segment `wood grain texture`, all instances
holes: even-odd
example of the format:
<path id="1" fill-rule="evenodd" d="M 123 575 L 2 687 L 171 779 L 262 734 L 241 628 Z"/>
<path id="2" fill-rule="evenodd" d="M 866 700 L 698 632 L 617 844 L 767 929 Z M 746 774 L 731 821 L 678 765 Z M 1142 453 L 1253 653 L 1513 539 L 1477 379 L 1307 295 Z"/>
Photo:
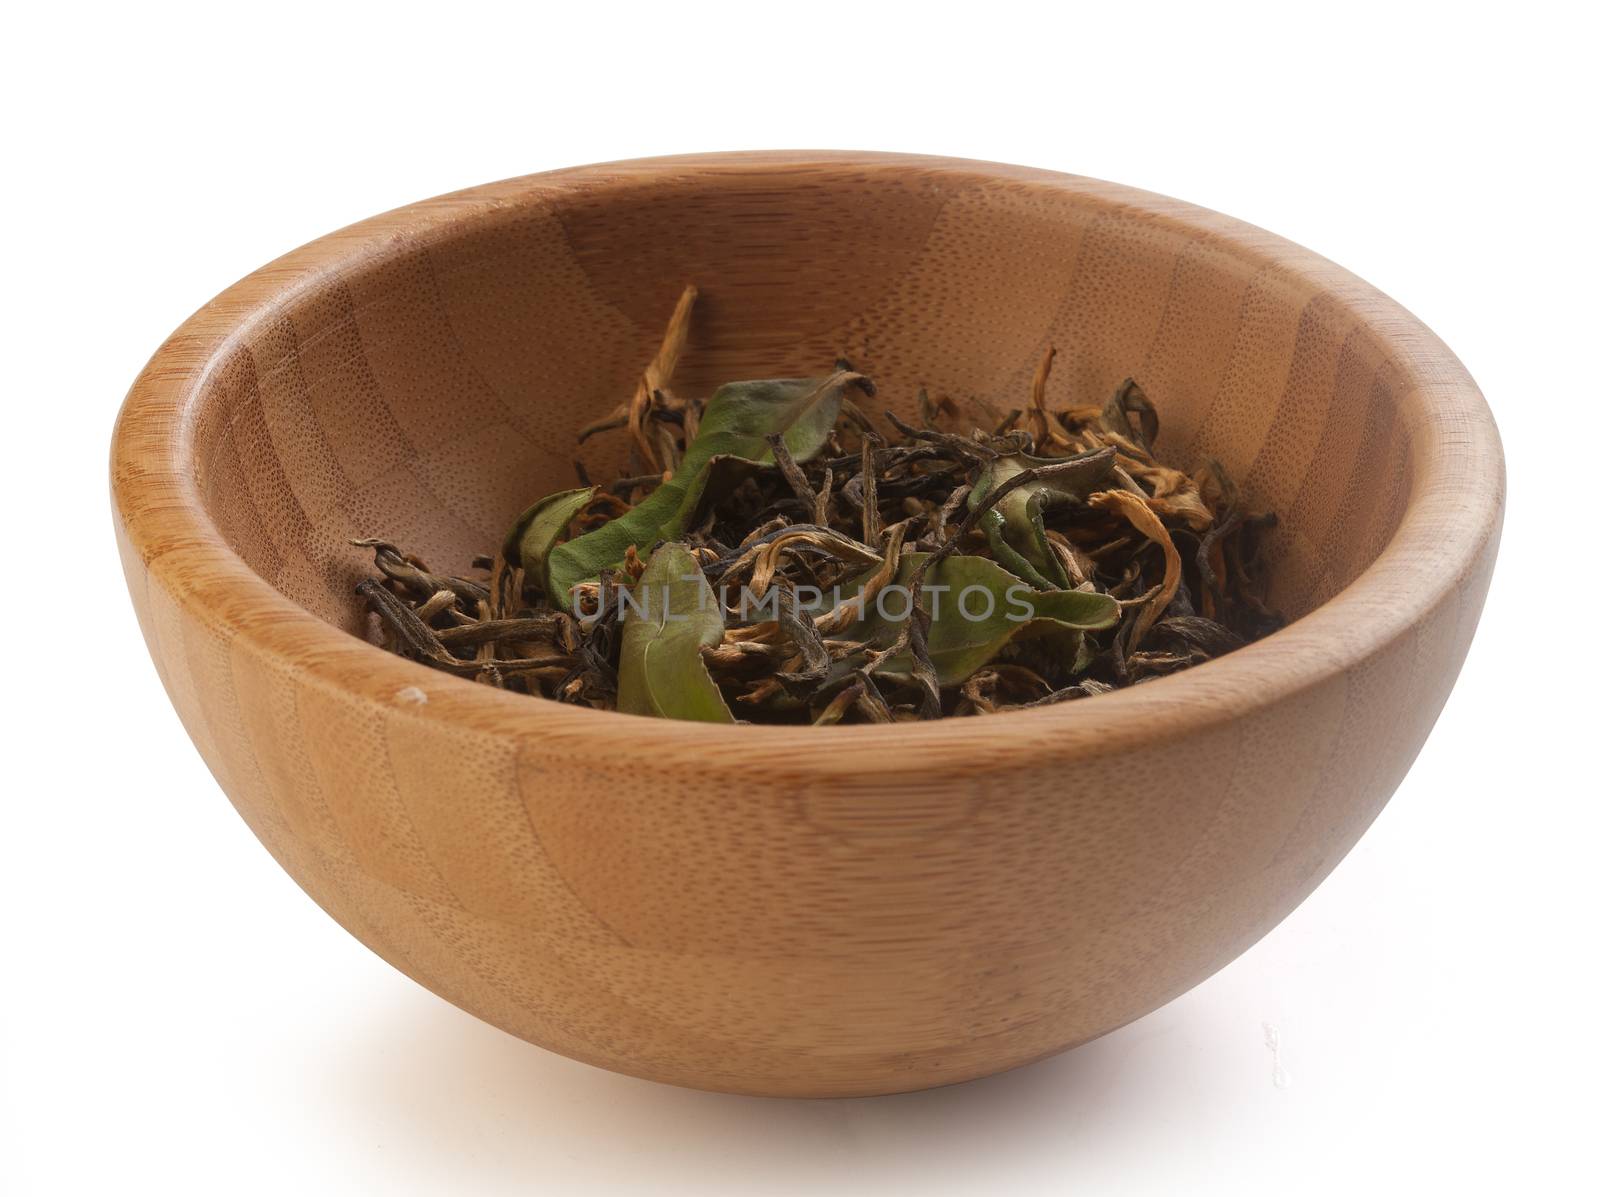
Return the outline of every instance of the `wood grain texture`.
<path id="1" fill-rule="evenodd" d="M 1184 992 L 1259 938 L 1312 890 L 1367 827 L 1412 762 L 1455 680 L 1488 587 L 1504 503 L 1502 450 L 1483 398 L 1451 352 L 1401 307 L 1338 267 L 1257 228 L 1171 200 L 1096 181 L 1015 167 L 898 155 L 791 152 L 621 162 L 511 180 L 396 210 L 322 239 L 254 273 L 199 311 L 162 347 L 130 391 L 113 438 L 116 525 L 130 590 L 156 666 L 194 742 L 248 825 L 309 894 L 371 949 L 438 994 L 516 1035 L 594 1064 L 684 1085 L 765 1094 L 868 1094 L 936 1085 L 1010 1068 L 1103 1034 Z M 908 412 L 917 387 L 1017 404 L 1045 344 L 1060 346 L 1050 402 L 1097 403 L 1133 374 L 1161 408 L 1163 453 L 1184 466 L 1213 455 L 1283 520 L 1274 542 L 1274 598 L 1296 622 L 1236 655 L 1131 690 L 1027 713 L 883 729 L 685 726 L 565 707 L 442 676 L 367 645 L 352 586 L 368 569 L 349 537 L 380 534 L 459 570 L 535 495 L 571 484 L 574 431 L 629 393 L 684 282 L 703 292 L 679 389 L 735 378 L 814 373 L 843 353 L 876 378 L 882 400 Z M 584 450 L 597 478 L 619 463 Z"/>

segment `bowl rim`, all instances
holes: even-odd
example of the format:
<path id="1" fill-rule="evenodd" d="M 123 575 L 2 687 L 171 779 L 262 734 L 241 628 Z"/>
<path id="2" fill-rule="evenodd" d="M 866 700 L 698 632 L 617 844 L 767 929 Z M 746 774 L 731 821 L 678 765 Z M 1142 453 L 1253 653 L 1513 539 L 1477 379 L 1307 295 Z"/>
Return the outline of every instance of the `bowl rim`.
<path id="1" fill-rule="evenodd" d="M 975 160 L 880 152 L 791 150 L 678 155 L 571 167 L 486 184 L 394 209 L 314 240 L 248 275 L 199 309 L 166 340 L 133 383 L 117 419 L 110 450 L 113 505 L 121 547 L 144 566 L 127 570 L 130 586 L 157 586 L 185 613 L 242 651 L 299 677 L 412 718 L 471 726 L 472 730 L 539 745 L 540 756 L 591 756 L 608 747 L 626 758 L 692 764 L 726 745 L 751 767 L 834 775 L 901 772 L 910 751 L 919 767 L 1015 766 L 1025 741 L 1029 765 L 1093 756 L 1189 735 L 1267 708 L 1337 677 L 1399 640 L 1454 595 L 1497 543 L 1504 505 L 1505 463 L 1495 420 L 1471 376 L 1444 343 L 1416 317 L 1374 287 L 1311 251 L 1240 220 L 1150 192 L 1071 174 Z M 1307 281 L 1365 327 L 1402 381 L 1393 401 L 1412 443 L 1412 493 L 1387 546 L 1345 589 L 1278 632 L 1204 666 L 1082 701 L 982 718 L 817 728 L 686 723 L 576 707 L 486 687 L 400 658 L 327 623 L 275 588 L 231 549 L 207 512 L 196 483 L 194 442 L 197 401 L 214 369 L 244 334 L 329 276 L 463 221 L 568 191 L 649 186 L 664 179 L 843 170 L 873 173 L 933 172 L 1058 191 L 1201 235 L 1242 258 Z"/>

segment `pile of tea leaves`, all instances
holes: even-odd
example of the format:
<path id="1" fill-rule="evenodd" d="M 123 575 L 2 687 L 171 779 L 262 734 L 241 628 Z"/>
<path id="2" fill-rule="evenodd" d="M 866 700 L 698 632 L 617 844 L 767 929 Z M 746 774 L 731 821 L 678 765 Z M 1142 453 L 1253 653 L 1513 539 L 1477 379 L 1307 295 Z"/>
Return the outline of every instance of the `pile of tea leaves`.
<path id="1" fill-rule="evenodd" d="M 1220 656 L 1282 625 L 1262 599 L 1260 540 L 1274 517 L 1250 512 L 1216 463 L 1187 474 L 1157 461 L 1157 409 L 1131 379 L 1094 405 L 1051 410 L 1044 401 L 1055 349 L 1044 354 L 1023 407 L 917 397 L 917 421 L 866 413 L 876 387 L 845 360 L 820 377 L 726 383 L 708 398 L 676 396 L 670 387 L 696 296 L 691 286 L 679 301 L 661 346 L 628 400 L 577 437 L 627 436 L 631 476 L 586 485 L 542 497 L 517 518 L 497 553 L 474 560 L 480 579 L 440 575 L 385 540 L 355 541 L 373 552 L 378 575 L 358 584 L 383 645 L 419 663 L 492 686 L 596 708 L 706 722 L 883 723 L 1038 707 L 1137 684 Z"/>

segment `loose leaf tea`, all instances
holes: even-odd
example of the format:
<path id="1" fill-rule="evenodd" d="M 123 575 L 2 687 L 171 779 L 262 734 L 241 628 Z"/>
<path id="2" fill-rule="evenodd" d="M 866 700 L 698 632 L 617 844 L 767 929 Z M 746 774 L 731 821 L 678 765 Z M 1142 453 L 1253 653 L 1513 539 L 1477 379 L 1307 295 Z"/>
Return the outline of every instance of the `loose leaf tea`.
<path id="1" fill-rule="evenodd" d="M 626 429 L 630 474 L 596 486 L 577 463 L 582 487 L 541 496 L 515 520 L 480 580 L 437 574 L 386 541 L 364 539 L 380 576 L 358 585 L 385 646 L 425 665 L 505 689 L 601 709 L 697 721 L 835 724 L 979 715 L 1067 702 L 1150 680 L 1230 652 L 1282 625 L 1263 599 L 1260 544 L 1274 517 L 1250 512 L 1219 464 L 1188 473 L 1156 460 L 1157 407 L 1130 378 L 1107 399 L 1055 409 L 1044 401 L 1055 349 L 1042 356 L 1023 405 L 1006 411 L 998 397 L 916 397 L 916 424 L 883 409 L 876 419 L 856 404 L 877 396 L 873 383 L 844 360 L 813 378 L 728 382 L 706 399 L 675 396 L 670 382 L 685 348 L 696 291 L 680 298 L 660 347 L 629 398 L 577 438 Z"/>

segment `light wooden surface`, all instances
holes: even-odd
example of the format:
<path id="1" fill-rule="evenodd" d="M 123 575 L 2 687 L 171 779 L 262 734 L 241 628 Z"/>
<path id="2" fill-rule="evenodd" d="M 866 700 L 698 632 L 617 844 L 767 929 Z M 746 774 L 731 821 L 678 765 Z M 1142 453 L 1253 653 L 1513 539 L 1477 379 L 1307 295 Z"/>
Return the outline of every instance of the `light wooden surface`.
<path id="1" fill-rule="evenodd" d="M 190 735 L 240 813 L 277 859 L 350 932 L 422 985 L 515 1034 L 594 1064 L 676 1083 L 759 1094 L 867 1094 L 953 1082 L 1016 1066 L 1105 1032 L 1176 996 L 1233 958 L 1301 901 L 1366 828 L 1411 763 L 1456 678 L 1488 586 L 1503 507 L 1503 461 L 1490 413 L 1451 351 L 1397 304 L 1317 255 L 1224 216 L 1107 183 L 1015 167 L 897 155 L 792 152 L 622 162 L 512 180 L 413 205 L 328 236 L 262 269 L 211 302 L 173 335 L 132 388 L 114 435 L 112 470 L 118 533 L 130 590 L 155 662 Z M 1131 373 L 1161 408 L 1163 453 L 1186 465 L 1213 455 L 1283 520 L 1275 541 L 1275 600 L 1297 619 L 1285 631 L 1222 660 L 1131 690 L 1032 712 L 887 729 L 699 727 L 563 707 L 445 677 L 362 644 L 352 585 L 367 569 L 348 537 L 380 534 L 458 570 L 533 496 L 570 482 L 574 431 L 625 396 L 684 282 L 703 293 L 679 389 L 735 378 L 812 372 L 842 353 L 876 378 L 884 401 L 909 411 L 917 387 L 1019 403 L 1044 344 L 1059 345 L 1050 402 L 1097 402 Z M 617 463 L 585 448 L 597 478 Z"/>

